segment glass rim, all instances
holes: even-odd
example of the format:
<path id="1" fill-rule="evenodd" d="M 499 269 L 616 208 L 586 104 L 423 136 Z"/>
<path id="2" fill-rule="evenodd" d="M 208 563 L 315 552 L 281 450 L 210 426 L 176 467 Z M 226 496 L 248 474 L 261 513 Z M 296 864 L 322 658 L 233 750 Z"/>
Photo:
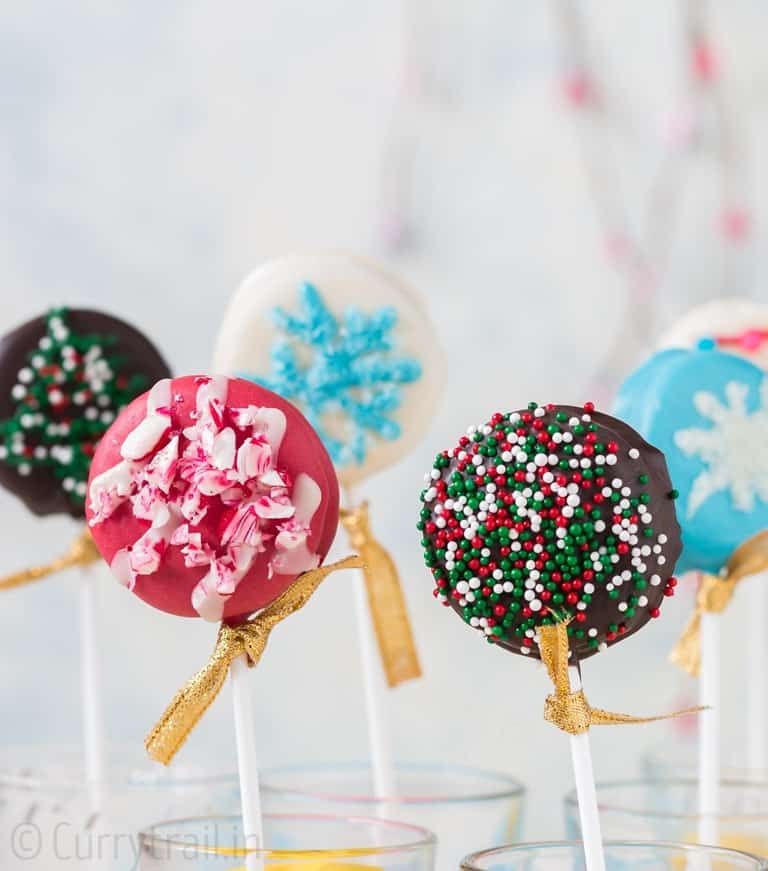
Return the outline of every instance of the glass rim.
<path id="1" fill-rule="evenodd" d="M 697 790 L 697 780 L 693 778 L 641 778 L 632 780 L 608 781 L 596 783 L 597 801 L 599 811 L 617 812 L 630 816 L 655 819 L 660 818 L 682 820 L 696 820 L 701 816 L 697 811 L 679 812 L 664 810 L 652 810 L 626 806 L 621 802 L 606 802 L 601 797 L 601 790 L 657 785 L 668 786 L 684 786 Z M 764 788 L 768 793 L 768 780 L 757 780 L 726 778 L 720 778 L 719 787 L 751 789 Z M 747 813 L 720 812 L 713 816 L 722 823 L 732 820 L 768 820 L 768 808 L 764 811 Z M 569 806 L 578 806 L 576 790 L 572 789 L 564 796 L 564 803 Z"/>
<path id="2" fill-rule="evenodd" d="M 505 783 L 506 787 L 470 792 L 464 795 L 399 795 L 391 796 L 363 795 L 295 786 L 280 786 L 268 783 L 270 775 L 293 773 L 330 772 L 348 770 L 370 770 L 370 763 L 363 761 L 321 763 L 295 763 L 265 768 L 261 775 L 261 788 L 264 793 L 316 799 L 332 802 L 351 802 L 363 804 L 390 804 L 394 805 L 429 804 L 458 804 L 470 802 L 481 802 L 523 797 L 527 790 L 522 782 L 506 773 L 466 766 L 440 763 L 426 763 L 402 761 L 395 761 L 395 770 L 432 772 L 461 773 Z"/>
<path id="3" fill-rule="evenodd" d="M 669 747 L 667 743 L 661 743 L 653 746 L 641 756 L 641 761 L 645 769 L 659 768 L 659 775 L 649 775 L 649 779 L 668 779 L 661 768 L 669 768 L 672 777 L 695 778 L 697 769 L 697 748 L 695 743 L 679 747 Z M 755 769 L 750 767 L 746 761 L 735 764 L 726 759 L 721 766 L 721 780 L 739 780 L 768 781 L 768 765 Z M 680 758 L 681 749 L 684 755 Z"/>
<path id="4" fill-rule="evenodd" d="M 116 776 L 108 777 L 93 783 L 87 782 L 84 770 L 70 779 L 62 778 L 47 780 L 32 772 L 28 773 L 13 774 L 0 771 L 0 787 L 37 792 L 61 790 L 72 791 L 86 790 L 90 787 L 99 786 L 122 790 L 175 789 L 237 782 L 237 775 L 224 773 L 205 775 L 204 774 L 184 776 L 174 778 L 128 777 L 122 779 Z"/>
<path id="5" fill-rule="evenodd" d="M 66 790 L 70 791 L 85 790 L 93 784 L 86 783 L 84 748 L 78 743 L 47 744 L 43 742 L 20 742 L 5 745 L 0 752 L 0 787 L 31 791 Z M 206 769 L 201 765 L 190 764 L 167 768 L 141 751 L 126 764 L 118 755 L 125 750 L 127 755 L 134 756 L 135 743 L 107 744 L 106 776 L 95 785 L 126 790 L 139 789 L 161 789 L 215 785 L 231 782 L 236 783 L 238 778 L 236 769 Z M 16 771 L 11 771 L 5 762 L 13 752 L 25 755 L 24 764 Z M 63 757 L 65 768 L 49 780 L 41 775 Z M 120 776 L 121 771 L 127 775 L 133 769 L 134 777 Z M 116 758 L 110 758 L 110 751 L 119 753 Z M 152 778 L 153 770 L 160 776 Z M 47 754 L 40 759 L 41 751 Z"/>
<path id="6" fill-rule="evenodd" d="M 713 857 L 735 855 L 751 861 L 758 869 L 768 869 L 768 859 L 741 850 L 724 847 L 669 841 L 617 840 L 607 840 L 602 843 L 607 848 L 657 848 L 680 851 L 688 854 L 705 853 Z M 533 850 L 558 849 L 574 849 L 583 850 L 583 841 L 541 841 L 506 845 L 473 852 L 462 859 L 460 866 L 461 871 L 488 871 L 475 864 L 480 859 L 499 857 L 515 853 L 524 853 Z"/>
<path id="7" fill-rule="evenodd" d="M 267 820 L 342 823 L 410 832 L 414 839 L 401 844 L 352 848 L 316 848 L 306 847 L 294 850 L 244 847 L 227 849 L 226 855 L 236 858 L 247 856 L 259 856 L 266 859 L 285 859 L 311 856 L 323 859 L 335 859 L 410 853 L 434 848 L 438 840 L 431 831 L 413 824 L 370 817 L 303 813 L 265 813 L 262 819 Z M 221 824 L 233 822 L 240 825 L 242 818 L 237 815 L 199 816 L 163 821 L 139 832 L 139 844 L 143 847 L 154 847 L 174 851 L 193 851 L 199 855 L 219 855 L 216 845 L 195 845 L 183 840 L 155 834 L 152 828 L 195 823 Z"/>

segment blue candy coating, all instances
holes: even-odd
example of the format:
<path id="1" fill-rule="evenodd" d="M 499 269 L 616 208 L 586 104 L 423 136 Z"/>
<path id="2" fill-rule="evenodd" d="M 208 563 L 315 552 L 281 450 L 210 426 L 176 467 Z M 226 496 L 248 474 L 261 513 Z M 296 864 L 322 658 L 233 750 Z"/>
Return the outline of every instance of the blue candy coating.
<path id="1" fill-rule="evenodd" d="M 673 486 L 678 490 L 677 514 L 683 531 L 683 552 L 677 568 L 681 572 L 692 570 L 719 572 L 735 549 L 752 536 L 768 527 L 768 379 L 763 371 L 745 359 L 709 349 L 669 350 L 657 353 L 627 378 L 620 390 L 614 408 L 616 416 L 622 418 L 665 454 Z"/>

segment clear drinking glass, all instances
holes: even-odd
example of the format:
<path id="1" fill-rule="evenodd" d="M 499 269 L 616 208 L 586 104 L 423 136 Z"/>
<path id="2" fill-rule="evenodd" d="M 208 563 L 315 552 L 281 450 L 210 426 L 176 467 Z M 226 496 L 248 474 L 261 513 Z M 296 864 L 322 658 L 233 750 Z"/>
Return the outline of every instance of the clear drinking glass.
<path id="1" fill-rule="evenodd" d="M 243 845 L 242 826 L 239 817 L 210 817 L 159 823 L 140 835 L 140 852 L 137 871 L 244 871 L 246 866 L 284 871 L 372 871 L 434 871 L 434 835 L 420 827 L 370 818 L 351 818 L 317 815 L 268 815 L 264 817 L 264 850 L 246 850 Z"/>
<path id="2" fill-rule="evenodd" d="M 697 813 L 697 783 L 695 779 L 681 780 L 652 780 L 597 784 L 597 795 L 603 836 L 610 840 L 629 838 L 654 841 L 696 842 L 700 819 Z M 720 812 L 719 816 L 720 846 L 736 849 L 768 858 L 768 782 L 722 780 L 720 786 Z M 580 838 L 579 815 L 575 792 L 570 792 L 565 799 L 566 835 L 570 838 Z"/>
<path id="3" fill-rule="evenodd" d="M 393 797 L 376 796 L 373 789 L 370 766 L 365 763 L 332 764 L 298 765 L 266 770 L 262 776 L 262 799 L 266 810 L 277 812 L 297 812 L 330 813 L 348 816 L 374 816 L 414 824 L 434 832 L 437 837 L 438 866 L 442 869 L 456 866 L 463 855 L 477 843 L 509 843 L 519 839 L 525 789 L 517 780 L 505 774 L 443 764 L 396 763 L 397 796 Z"/>
<path id="4" fill-rule="evenodd" d="M 679 871 L 705 869 L 716 871 L 764 871 L 767 863 L 758 857 L 734 850 L 668 842 L 606 842 L 604 846 L 607 871 L 615 871 L 642 867 L 643 871 Z M 583 849 L 581 842 L 552 842 L 503 847 L 478 852 L 466 857 L 459 866 L 463 871 L 581 871 L 585 867 Z"/>
<path id="5" fill-rule="evenodd" d="M 108 759 L 106 779 L 102 783 L 87 784 L 80 750 L 66 747 L 15 747 L 5 747 L 0 754 L 0 868 L 4 871 L 38 868 L 48 871 L 74 867 L 97 868 L 101 871 L 129 871 L 135 867 L 138 854 L 138 832 L 158 819 L 217 813 L 238 813 L 239 793 L 236 774 L 184 763 L 167 768 L 149 761 L 141 751 L 113 750 Z"/>
<path id="6" fill-rule="evenodd" d="M 698 750 L 696 741 L 678 742 L 672 741 L 652 749 L 641 757 L 642 774 L 649 779 L 696 779 L 698 766 L 697 754 Z M 730 780 L 743 780 L 768 781 L 768 770 L 749 769 L 744 754 L 739 754 L 740 746 L 734 743 L 724 749 L 721 768 L 721 777 Z"/>

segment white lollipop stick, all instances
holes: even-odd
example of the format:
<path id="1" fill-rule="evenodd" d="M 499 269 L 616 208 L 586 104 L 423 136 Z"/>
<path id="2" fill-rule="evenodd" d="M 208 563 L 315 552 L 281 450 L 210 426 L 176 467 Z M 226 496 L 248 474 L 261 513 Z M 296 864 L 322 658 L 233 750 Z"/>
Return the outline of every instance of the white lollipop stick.
<path id="1" fill-rule="evenodd" d="M 98 638 L 97 572 L 86 567 L 81 570 L 80 589 L 80 634 L 82 722 L 86 779 L 93 812 L 98 812 L 101 804 L 101 788 L 105 779 L 105 752 L 101 668 L 101 650 Z"/>
<path id="2" fill-rule="evenodd" d="M 260 851 L 246 857 L 246 871 L 260 871 L 263 867 L 263 857 L 261 852 L 264 848 L 263 825 L 259 780 L 259 773 L 255 742 L 255 726 L 252 702 L 248 689 L 248 674 L 249 670 L 246 656 L 241 656 L 233 661 L 230 668 L 237 754 L 243 825 L 244 843 L 247 849 Z"/>
<path id="3" fill-rule="evenodd" d="M 360 657 L 363 677 L 370 760 L 374 793 L 377 798 L 394 798 L 396 794 L 396 780 L 389 723 L 385 713 L 385 698 L 386 688 L 369 607 L 364 575 L 362 571 L 357 571 L 354 581 L 354 595 Z M 348 505 L 356 504 L 353 492 L 349 489 L 346 493 Z"/>
<path id="4" fill-rule="evenodd" d="M 720 733 L 720 614 L 704 612 L 701 614 L 700 631 L 701 658 L 699 684 L 699 703 L 706 709 L 701 712 L 699 722 L 698 769 L 699 780 L 698 787 L 699 842 L 706 845 L 717 845 L 719 841 L 719 821 Z"/>
<path id="5" fill-rule="evenodd" d="M 570 745 L 578 805 L 581 831 L 587 871 L 605 871 L 605 860 L 590 745 L 588 731 L 581 734 L 570 736 Z M 578 668 L 570 666 L 569 670 L 572 692 L 578 692 L 581 688 L 581 680 Z"/>
<path id="6" fill-rule="evenodd" d="M 751 774 L 764 773 L 768 767 L 768 718 L 766 709 L 768 705 L 768 675 L 766 667 L 766 659 L 768 655 L 768 641 L 765 630 L 768 618 L 768 576 L 764 573 L 754 577 L 751 581 L 748 653 L 749 658 L 750 688 L 748 697 L 747 734 L 748 767 Z"/>
<path id="7" fill-rule="evenodd" d="M 377 798 L 393 798 L 396 794 L 396 790 L 389 723 L 384 711 L 385 706 L 384 699 L 385 687 L 382 670 L 377 651 L 373 628 L 368 606 L 367 593 L 363 573 L 358 571 L 354 580 L 355 604 L 361 664 L 362 668 L 371 766 L 374 793 Z"/>

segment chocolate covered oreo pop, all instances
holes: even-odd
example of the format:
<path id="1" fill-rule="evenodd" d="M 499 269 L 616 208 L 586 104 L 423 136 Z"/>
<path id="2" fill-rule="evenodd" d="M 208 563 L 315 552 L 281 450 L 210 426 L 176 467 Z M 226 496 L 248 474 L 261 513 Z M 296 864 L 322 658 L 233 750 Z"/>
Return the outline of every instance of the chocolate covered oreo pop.
<path id="1" fill-rule="evenodd" d="M 169 375 L 168 366 L 150 341 L 134 327 L 106 314 L 92 310 L 57 308 L 27 322 L 0 338 L 0 485 L 18 497 L 34 515 L 65 514 L 83 522 L 88 477 L 96 446 L 122 409 L 158 379 Z M 96 574 L 83 572 L 79 578 L 81 661 L 81 698 L 85 776 L 93 809 L 98 807 L 100 786 L 105 780 L 104 722 L 99 669 L 101 658 Z M 0 590 L 12 590 L 73 567 L 83 567 L 99 558 L 89 532 L 84 528 L 63 554 L 45 564 L 25 568 L 0 579 Z"/>
<path id="2" fill-rule="evenodd" d="M 64 513 L 80 519 L 84 516 L 86 484 L 94 448 L 122 408 L 159 379 L 169 376 L 168 366 L 151 342 L 133 326 L 99 311 L 58 308 L 25 323 L 0 339 L 0 485 L 17 495 L 34 515 Z"/>
<path id="3" fill-rule="evenodd" d="M 526 410 L 494 415 L 486 424 L 470 428 L 454 448 L 439 453 L 421 496 L 422 505 L 420 521 L 426 562 L 435 578 L 435 596 L 490 640 L 512 652 L 539 657 L 538 628 L 569 620 L 568 633 L 572 656 L 579 661 L 630 635 L 658 615 L 663 598 L 673 594 L 676 582 L 672 574 L 681 549 L 680 529 L 675 516 L 674 492 L 663 454 L 622 421 L 595 411 L 590 402 L 583 407 L 530 404 Z"/>

